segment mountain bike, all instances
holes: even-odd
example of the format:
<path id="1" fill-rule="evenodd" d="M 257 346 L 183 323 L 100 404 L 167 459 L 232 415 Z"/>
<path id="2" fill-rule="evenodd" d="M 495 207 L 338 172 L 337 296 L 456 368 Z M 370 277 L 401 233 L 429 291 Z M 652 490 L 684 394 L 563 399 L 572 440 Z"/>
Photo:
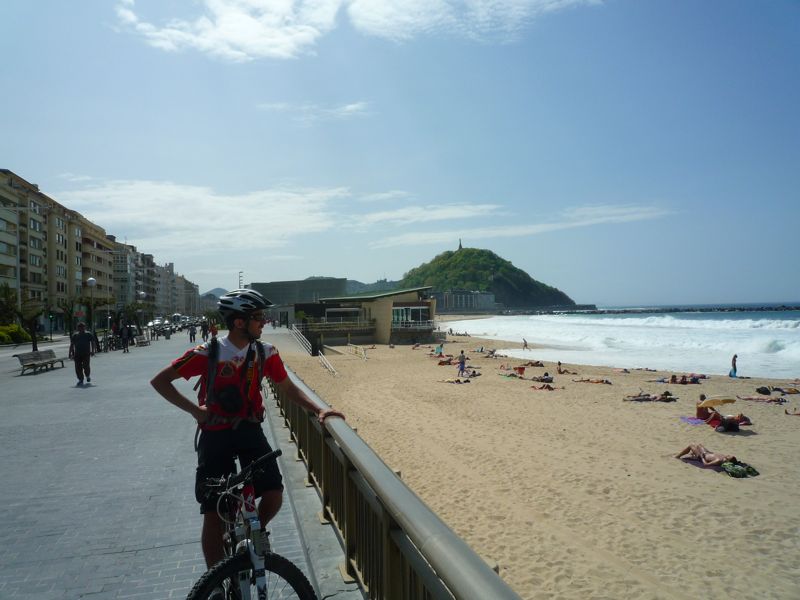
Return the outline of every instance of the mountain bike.
<path id="1" fill-rule="evenodd" d="M 287 559 L 271 552 L 268 532 L 262 529 L 256 509 L 253 479 L 263 465 L 281 455 L 281 450 L 274 450 L 253 462 L 238 473 L 219 478 L 208 478 L 205 483 L 207 491 L 218 495 L 216 510 L 225 525 L 225 533 L 223 539 L 226 557 L 211 568 L 199 579 L 187 596 L 187 600 L 217 600 L 221 590 L 223 600 L 317 600 L 317 596 L 308 580 L 299 568 Z"/>

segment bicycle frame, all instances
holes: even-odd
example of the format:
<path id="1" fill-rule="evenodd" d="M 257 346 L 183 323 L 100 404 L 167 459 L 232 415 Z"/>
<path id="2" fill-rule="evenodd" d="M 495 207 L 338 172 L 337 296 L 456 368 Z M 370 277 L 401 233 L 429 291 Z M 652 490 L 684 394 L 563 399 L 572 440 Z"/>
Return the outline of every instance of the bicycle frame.
<path id="1" fill-rule="evenodd" d="M 270 550 L 267 532 L 262 530 L 257 510 L 254 487 L 252 480 L 254 471 L 261 463 L 280 455 L 282 451 L 276 450 L 260 458 L 239 473 L 228 478 L 219 497 L 217 504 L 217 511 L 225 524 L 230 543 L 229 550 L 233 553 L 245 552 L 249 555 L 252 568 L 253 577 L 259 600 L 267 600 L 266 589 L 267 584 L 264 561 L 264 557 Z M 250 594 L 250 572 L 242 571 L 239 575 L 239 586 L 242 600 L 252 600 Z M 233 520 L 226 518 L 225 511 L 221 509 L 220 504 L 226 496 L 233 500 L 230 513 L 235 515 Z"/>

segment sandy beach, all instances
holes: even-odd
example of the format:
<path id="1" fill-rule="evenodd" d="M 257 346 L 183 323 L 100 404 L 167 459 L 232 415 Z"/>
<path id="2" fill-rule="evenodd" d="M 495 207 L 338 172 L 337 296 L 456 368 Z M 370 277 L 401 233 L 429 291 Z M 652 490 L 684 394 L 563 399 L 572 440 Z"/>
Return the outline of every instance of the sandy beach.
<path id="1" fill-rule="evenodd" d="M 800 598 L 800 534 L 796 510 L 800 489 L 799 443 L 800 417 L 784 414 L 800 408 L 800 395 L 786 395 L 786 405 L 741 400 L 721 408 L 722 413 L 746 413 L 755 423 L 738 433 L 720 433 L 705 424 L 686 424 L 679 417 L 694 416 L 698 394 L 752 396 L 757 386 L 790 386 L 790 381 L 712 377 L 692 386 L 649 382 L 672 373 L 634 370 L 627 373 L 607 367 L 563 365 L 578 375 L 557 375 L 555 363 L 525 368 L 524 379 L 509 377 L 504 369 L 537 360 L 535 346 L 527 360 L 486 357 L 475 349 L 496 347 L 499 342 L 451 335 L 443 351 L 456 357 L 462 349 L 479 375 L 463 385 L 443 382 L 457 377 L 457 366 L 439 366 L 430 346 L 380 346 L 370 349 L 366 361 L 339 347 L 325 354 L 340 375 L 334 378 L 314 358 L 281 348 L 285 362 L 324 400 L 346 413 L 348 421 L 417 494 L 480 554 L 499 564 L 501 576 L 525 599 L 542 598 Z M 732 454 L 759 469 L 759 477 L 739 479 L 674 458 L 678 450 L 698 441 L 711 450 Z M 672 403 L 622 401 L 641 390 L 658 395 L 667 390 L 680 399 Z M 529 377 L 553 374 L 556 391 L 535 390 Z M 611 385 L 576 382 L 580 378 L 611 380 Z"/>

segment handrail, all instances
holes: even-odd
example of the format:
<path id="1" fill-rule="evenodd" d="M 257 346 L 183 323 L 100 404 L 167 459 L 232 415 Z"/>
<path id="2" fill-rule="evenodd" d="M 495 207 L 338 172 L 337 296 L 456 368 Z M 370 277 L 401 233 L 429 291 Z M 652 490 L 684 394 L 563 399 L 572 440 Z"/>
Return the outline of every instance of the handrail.
<path id="1" fill-rule="evenodd" d="M 361 357 L 365 360 L 367 360 L 367 353 L 366 349 L 362 346 L 349 343 L 347 345 L 347 349 L 353 354 Z"/>
<path id="2" fill-rule="evenodd" d="M 318 355 L 320 363 L 334 376 L 338 376 L 338 372 L 336 370 L 320 350 Z"/>
<path id="3" fill-rule="evenodd" d="M 325 513 L 339 531 L 346 557 L 345 569 L 367 587 L 371 600 L 385 600 L 426 598 L 468 600 L 486 600 L 519 599 L 518 595 L 462 540 L 432 511 L 421 500 L 341 418 L 329 417 L 322 426 L 295 403 L 283 401 L 274 385 L 272 390 L 309 472 L 309 480 L 317 487 L 322 499 Z M 320 408 L 329 407 L 288 368 L 289 378 Z"/>
<path id="4" fill-rule="evenodd" d="M 292 324 L 290 331 L 301 346 L 306 350 L 309 355 L 312 355 L 312 347 L 310 342 L 296 326 L 295 324 Z"/>

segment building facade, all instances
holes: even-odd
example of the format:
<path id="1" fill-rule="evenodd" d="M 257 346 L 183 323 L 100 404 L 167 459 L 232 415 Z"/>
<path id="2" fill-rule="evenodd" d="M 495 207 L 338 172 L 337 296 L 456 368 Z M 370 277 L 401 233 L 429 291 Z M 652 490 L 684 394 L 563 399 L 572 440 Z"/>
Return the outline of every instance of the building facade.
<path id="1" fill-rule="evenodd" d="M 6 169 L 0 169 L 0 284 L 4 283 L 17 292 L 17 309 L 32 306 L 44 309 L 39 321 L 40 328 L 45 329 L 47 318 L 52 315 L 49 325 L 55 331 L 65 330 L 69 319 L 87 320 L 93 305 L 96 327 L 104 327 L 110 323 L 112 314 L 137 301 L 155 310 L 159 300 L 164 302 L 158 306 L 167 309 L 180 305 L 196 314 L 199 308 L 197 286 L 182 277 L 178 286 L 172 263 L 168 263 L 169 275 L 160 281 L 152 254 L 139 253 L 135 246 L 119 243 L 100 226 L 41 192 L 37 185 Z"/>

